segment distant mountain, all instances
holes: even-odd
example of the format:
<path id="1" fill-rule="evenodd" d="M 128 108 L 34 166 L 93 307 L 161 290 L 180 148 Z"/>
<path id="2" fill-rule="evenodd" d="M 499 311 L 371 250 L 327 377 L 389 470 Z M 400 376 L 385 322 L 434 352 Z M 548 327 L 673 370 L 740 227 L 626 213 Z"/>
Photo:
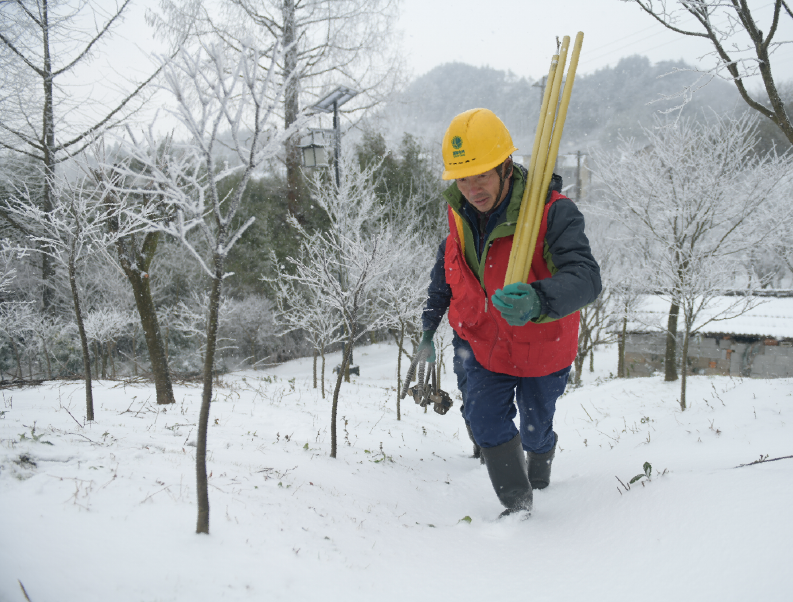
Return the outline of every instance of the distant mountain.
<path id="1" fill-rule="evenodd" d="M 480 68 L 461 63 L 450 63 L 438 67 L 412 82 L 405 91 L 386 107 L 379 121 L 386 126 L 388 136 L 398 140 L 404 132 L 413 134 L 432 146 L 439 145 L 445 128 L 455 115 L 470 108 L 481 107 L 491 108 L 506 123 L 521 154 L 529 155 L 538 118 L 541 90 L 533 81 L 487 67 Z M 650 104 L 666 95 L 675 95 L 696 82 L 697 74 L 679 71 L 688 67 L 682 62 L 663 62 L 652 65 L 646 57 L 632 56 L 621 60 L 616 66 L 602 69 L 591 74 L 577 75 L 564 132 L 562 153 L 615 143 L 619 135 L 641 138 L 640 124 L 650 126 L 658 112 L 680 103 L 680 99 L 666 100 Z M 714 80 L 693 94 L 693 98 L 683 111 L 684 116 L 701 115 L 703 110 L 713 110 L 719 113 L 745 109 L 733 85 L 720 80 Z"/>

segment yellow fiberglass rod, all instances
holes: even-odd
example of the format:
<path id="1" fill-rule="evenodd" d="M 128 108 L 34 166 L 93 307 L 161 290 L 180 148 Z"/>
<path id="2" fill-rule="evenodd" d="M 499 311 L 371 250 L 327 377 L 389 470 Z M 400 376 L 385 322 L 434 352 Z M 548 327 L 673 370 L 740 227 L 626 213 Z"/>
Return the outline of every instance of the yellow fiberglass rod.
<path id="1" fill-rule="evenodd" d="M 558 104 L 558 100 L 568 52 L 570 39 L 568 35 L 563 38 L 559 56 L 559 62 L 556 68 L 542 130 L 535 133 L 535 138 L 540 135 L 540 140 L 536 154 L 536 161 L 532 180 L 526 182 L 526 186 L 530 189 L 527 208 L 524 221 L 517 224 L 515 234 L 513 238 L 513 246 L 517 246 L 512 267 L 510 282 L 505 281 L 505 285 L 522 281 L 521 276 L 527 263 L 530 267 L 531 260 L 526 258 L 533 224 L 537 220 L 539 189 L 546 167 L 549 144 L 553 130 L 553 124 Z"/>
<path id="2" fill-rule="evenodd" d="M 558 155 L 562 135 L 573 87 L 574 81 L 583 40 L 583 33 L 579 32 L 576 37 L 566 80 L 556 120 L 547 162 L 540 189 L 542 195 L 538 202 L 544 206 L 545 197 L 553 175 L 553 171 Z M 541 216 L 543 212 L 538 210 L 539 219 L 535 218 L 531 236 L 527 262 L 519 276 L 521 282 L 527 282 L 531 264 L 531 260 L 533 256 L 541 223 Z"/>
<path id="3" fill-rule="evenodd" d="M 526 214 L 529 209 L 529 204 L 528 200 L 530 191 L 530 183 L 536 168 L 536 163 L 538 151 L 543 130 L 546 124 L 546 115 L 550 97 L 550 94 L 555 73 L 559 60 L 559 55 L 554 55 L 552 59 L 544 90 L 535 136 L 533 148 L 530 158 L 527 175 L 521 202 L 517 224 L 516 233 L 511 250 L 505 279 L 505 283 L 513 282 L 512 277 L 512 273 L 518 248 L 517 241 L 520 224 L 531 223 L 530 218 Z"/>
<path id="4" fill-rule="evenodd" d="M 543 214 L 544 203 L 553 173 L 557 157 L 583 40 L 583 33 L 579 32 L 576 37 L 566 81 L 557 113 L 556 106 L 546 112 L 550 114 L 550 127 L 547 114 L 539 146 L 537 142 L 538 131 L 535 137 L 535 152 L 538 156 L 531 178 L 527 185 L 531 190 L 526 211 L 521 206 L 521 214 L 525 213 L 526 221 L 521 223 L 520 218 L 513 243 L 514 259 L 511 253 L 505 285 L 517 282 L 527 282 L 536 245 Z M 551 93 L 551 98 L 558 99 L 559 88 L 567 49 L 569 45 L 569 37 L 565 37 L 563 44 L 563 56 L 560 60 L 563 68 L 558 70 L 554 79 L 554 89 Z M 552 129 L 552 137 L 547 133 L 546 128 Z M 550 148 L 547 146 L 550 137 Z"/>

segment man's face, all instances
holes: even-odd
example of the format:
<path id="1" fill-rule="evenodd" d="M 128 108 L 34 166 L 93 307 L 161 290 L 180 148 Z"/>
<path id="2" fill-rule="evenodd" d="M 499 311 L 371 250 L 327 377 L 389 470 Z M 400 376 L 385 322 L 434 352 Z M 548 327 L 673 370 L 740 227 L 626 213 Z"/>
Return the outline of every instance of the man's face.
<path id="1" fill-rule="evenodd" d="M 495 168 L 484 173 L 456 180 L 458 188 L 465 197 L 479 212 L 484 213 L 488 212 L 500 203 L 507 195 L 509 188 L 507 181 L 511 173 L 511 167 L 507 172 L 500 199 L 496 198 L 499 191 L 499 177 Z"/>

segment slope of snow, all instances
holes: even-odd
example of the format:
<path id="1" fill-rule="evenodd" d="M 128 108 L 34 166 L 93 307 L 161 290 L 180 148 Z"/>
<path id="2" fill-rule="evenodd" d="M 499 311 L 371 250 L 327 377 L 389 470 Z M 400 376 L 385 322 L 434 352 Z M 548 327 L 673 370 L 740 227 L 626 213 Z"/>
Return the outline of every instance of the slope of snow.
<path id="1" fill-rule="evenodd" d="M 472 458 L 450 370 L 443 387 L 454 392 L 455 406 L 446 416 L 423 412 L 408 399 L 402 402 L 402 421 L 396 421 L 395 346 L 377 345 L 355 350 L 362 376 L 341 387 L 338 459 L 330 458 L 330 382 L 325 400 L 311 386 L 311 359 L 297 360 L 273 369 L 224 376 L 212 407 L 209 432 L 210 536 L 196 536 L 194 441 L 201 387 L 177 386 L 175 407 L 155 406 L 153 386 L 100 382 L 94 391 L 97 422 L 83 427 L 84 391 L 80 383 L 50 383 L 35 388 L 3 390 L 0 399 L 0 600 L 25 600 L 16 580 L 22 581 L 32 601 L 329 600 L 477 600 L 516 596 L 526 600 L 788 600 L 793 582 L 790 542 L 793 538 L 793 458 L 736 468 L 767 455 L 771 458 L 793 455 L 793 381 L 689 377 L 688 411 L 678 410 L 679 385 L 652 378 L 623 381 L 605 378 L 615 361 L 613 348 L 596 356 L 600 371 L 559 399 L 556 422 L 560 442 L 549 489 L 535 493 L 535 510 L 529 520 L 496 519 L 501 509 L 482 465 Z M 623 488 L 645 464 L 652 464 L 652 477 Z"/>

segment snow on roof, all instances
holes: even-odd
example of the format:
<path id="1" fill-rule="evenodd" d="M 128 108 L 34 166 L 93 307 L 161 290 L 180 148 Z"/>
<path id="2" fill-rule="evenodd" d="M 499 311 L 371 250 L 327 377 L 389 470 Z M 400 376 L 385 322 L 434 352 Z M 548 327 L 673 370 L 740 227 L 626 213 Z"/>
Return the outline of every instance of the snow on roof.
<path id="1" fill-rule="evenodd" d="M 793 298 L 753 298 L 753 307 L 741 314 L 741 307 L 733 307 L 742 300 L 742 297 L 716 297 L 707 309 L 702 311 L 693 328 L 704 334 L 727 334 L 774 338 L 778 339 L 793 338 Z M 643 297 L 640 307 L 628 324 L 628 332 L 644 332 L 665 330 L 670 306 L 669 301 L 657 296 L 648 295 Z M 722 311 L 727 318 L 713 320 L 702 326 L 707 321 L 717 316 Z M 682 332 L 683 317 L 682 310 L 678 322 L 678 332 Z"/>

